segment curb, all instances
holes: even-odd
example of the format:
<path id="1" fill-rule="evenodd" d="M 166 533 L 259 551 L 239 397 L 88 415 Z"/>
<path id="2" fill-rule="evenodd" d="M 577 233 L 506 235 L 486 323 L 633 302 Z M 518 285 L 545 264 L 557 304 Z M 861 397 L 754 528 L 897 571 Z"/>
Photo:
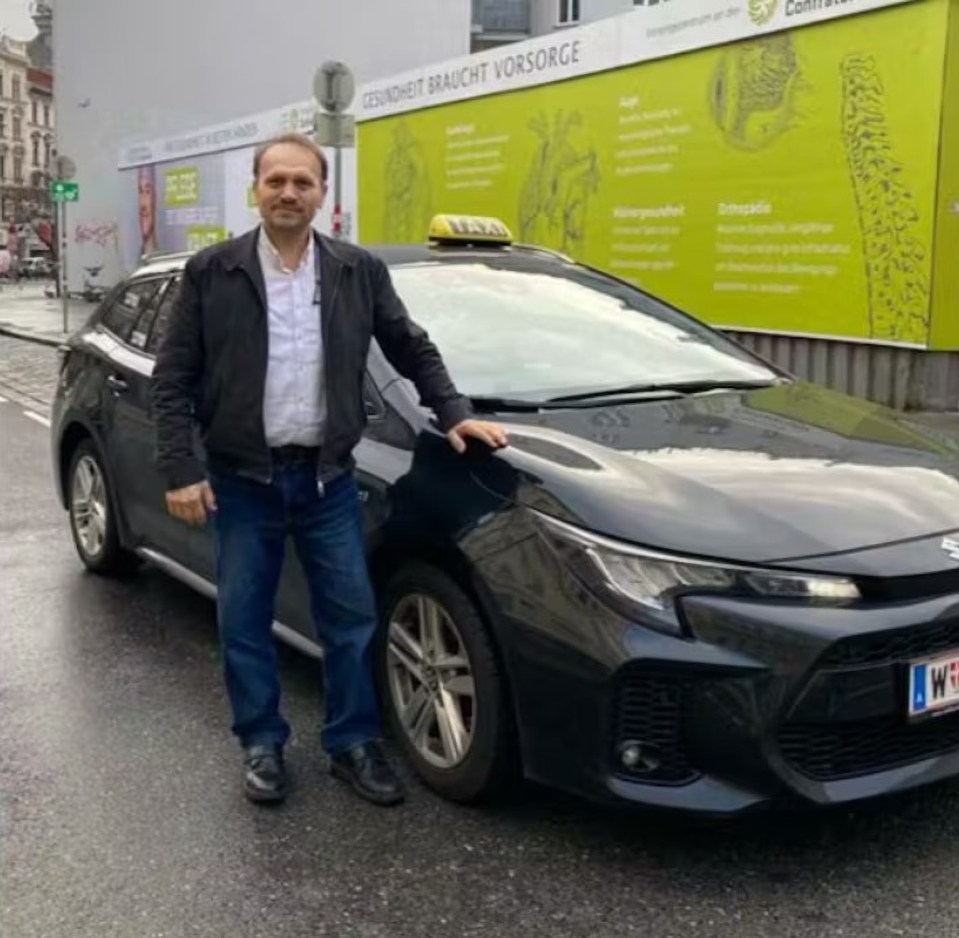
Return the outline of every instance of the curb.
<path id="1" fill-rule="evenodd" d="M 29 332 L 23 331 L 0 324 L 0 335 L 6 336 L 20 340 L 55 348 L 60 346 L 65 341 L 47 336 Z"/>

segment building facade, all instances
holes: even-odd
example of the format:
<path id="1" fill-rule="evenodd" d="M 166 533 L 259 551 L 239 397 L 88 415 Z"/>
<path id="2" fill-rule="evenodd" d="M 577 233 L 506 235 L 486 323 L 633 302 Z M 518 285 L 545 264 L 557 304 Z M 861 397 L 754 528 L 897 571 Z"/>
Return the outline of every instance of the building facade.
<path id="1" fill-rule="evenodd" d="M 635 7 L 654 6 L 674 0 L 472 0 L 471 51 L 478 52 L 507 43 L 545 34 L 627 12 Z"/>
<path id="2" fill-rule="evenodd" d="M 37 67 L 30 57 L 33 44 L 0 35 L 0 223 L 0 239 L 20 259 L 47 252 L 51 238 L 52 208 L 49 189 L 55 152 L 55 120 L 53 75 L 49 69 Z"/>
<path id="3" fill-rule="evenodd" d="M 315 70 L 329 58 L 346 62 L 358 83 L 469 52 L 471 0 L 354 0 L 344 3 L 291 0 L 277 12 L 246 4 L 240 14 L 235 0 L 168 0 L 163 4 L 134 4 L 124 0 L 100 0 L 96 3 L 57 3 L 53 23 L 53 57 L 57 89 L 58 151 L 76 162 L 79 201 L 68 206 L 68 278 L 71 289 L 79 289 L 93 267 L 101 284 L 113 283 L 126 269 L 124 241 L 139 235 L 124 222 L 137 200 L 137 188 L 118 169 L 119 153 L 129 141 L 191 138 L 198 128 L 222 124 L 310 98 Z M 156 205 L 162 221 L 186 214 L 183 205 Z"/>

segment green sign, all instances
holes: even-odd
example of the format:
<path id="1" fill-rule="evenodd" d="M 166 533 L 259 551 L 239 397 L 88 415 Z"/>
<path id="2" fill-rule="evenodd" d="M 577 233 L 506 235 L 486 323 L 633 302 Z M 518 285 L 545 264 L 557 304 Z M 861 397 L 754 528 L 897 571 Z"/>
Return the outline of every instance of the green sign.
<path id="1" fill-rule="evenodd" d="M 165 205 L 170 206 L 192 206 L 197 204 L 199 199 L 199 175 L 195 165 L 166 170 L 165 175 Z"/>
<path id="2" fill-rule="evenodd" d="M 54 202 L 77 202 L 79 197 L 79 187 L 78 183 L 55 180 L 50 185 L 51 196 Z"/>

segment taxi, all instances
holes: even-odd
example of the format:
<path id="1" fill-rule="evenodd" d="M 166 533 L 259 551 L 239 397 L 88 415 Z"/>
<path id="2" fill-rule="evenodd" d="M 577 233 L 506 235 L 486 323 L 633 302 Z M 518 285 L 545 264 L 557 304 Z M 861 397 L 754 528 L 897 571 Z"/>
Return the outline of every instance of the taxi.
<path id="1" fill-rule="evenodd" d="M 375 662 L 384 709 L 397 744 L 425 784 L 446 798 L 467 803 L 491 797 L 525 777 L 594 799 L 730 814 L 791 799 L 824 806 L 930 784 L 959 772 L 959 441 L 923 429 L 897 413 L 795 379 L 704 323 L 633 285 L 545 248 L 516 243 L 501 219 L 442 215 L 433 220 L 425 243 L 367 246 L 386 263 L 411 316 L 427 329 L 475 410 L 510 425 L 510 447 L 456 456 L 415 394 L 373 343 L 365 383 L 366 432 L 355 454 L 367 525 L 368 553 L 383 621 Z M 82 564 L 105 575 L 151 564 L 210 596 L 215 596 L 213 536 L 189 529 L 166 514 L 163 482 L 156 471 L 149 389 L 154 353 L 176 297 L 186 255 L 151 259 L 113 291 L 63 349 L 52 431 L 57 488 Z M 281 585 L 275 628 L 278 638 L 316 654 L 303 574 L 290 562 Z"/>

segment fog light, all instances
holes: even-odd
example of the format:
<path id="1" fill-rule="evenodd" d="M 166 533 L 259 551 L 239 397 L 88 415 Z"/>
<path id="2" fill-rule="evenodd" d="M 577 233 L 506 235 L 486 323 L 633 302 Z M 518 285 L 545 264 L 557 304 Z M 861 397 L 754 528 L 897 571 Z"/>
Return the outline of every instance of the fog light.
<path id="1" fill-rule="evenodd" d="M 661 762 L 655 747 L 644 745 L 641 741 L 629 740 L 622 742 L 618 748 L 618 755 L 622 766 L 628 770 L 640 770 L 644 773 L 654 773 L 659 769 Z"/>
<path id="2" fill-rule="evenodd" d="M 640 746 L 636 744 L 628 744 L 621 747 L 620 754 L 620 758 L 623 766 L 629 769 L 635 768 L 639 763 L 642 755 Z"/>

